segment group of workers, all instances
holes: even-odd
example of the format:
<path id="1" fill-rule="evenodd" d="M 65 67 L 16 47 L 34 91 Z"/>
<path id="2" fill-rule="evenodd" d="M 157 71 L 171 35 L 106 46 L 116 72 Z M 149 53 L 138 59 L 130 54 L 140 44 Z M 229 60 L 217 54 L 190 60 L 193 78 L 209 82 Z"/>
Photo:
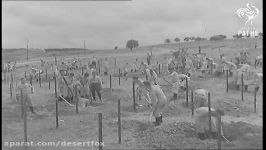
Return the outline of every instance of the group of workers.
<path id="1" fill-rule="evenodd" d="M 59 70 L 58 79 L 58 87 L 59 97 L 67 99 L 73 99 L 73 92 L 76 85 L 78 85 L 79 89 L 79 93 L 81 97 L 90 98 L 92 97 L 92 100 L 96 101 L 96 94 L 97 92 L 100 101 L 102 101 L 101 91 L 102 89 L 102 82 L 101 78 L 97 74 L 96 69 L 95 69 L 97 65 L 95 57 L 94 57 L 90 64 L 91 68 L 90 71 L 85 72 L 83 76 L 77 75 L 73 73 L 69 73 L 67 76 L 65 70 Z M 146 64 L 142 62 L 141 66 L 143 66 L 142 70 L 147 76 L 146 80 L 142 80 L 137 77 L 133 77 L 133 80 L 138 86 L 137 94 L 145 96 L 143 97 L 148 101 L 148 105 L 151 109 L 150 122 L 153 115 L 155 119 L 154 125 L 158 126 L 162 124 L 163 120 L 162 110 L 163 110 L 168 102 L 167 98 L 164 92 L 161 87 L 158 83 L 158 77 L 157 73 Z M 170 78 L 172 85 L 173 99 L 178 99 L 177 96 L 180 90 L 185 90 L 186 84 L 185 79 L 190 80 L 189 76 L 185 74 L 179 74 L 174 70 L 169 70 L 168 69 L 169 73 L 166 77 Z M 204 105 L 199 105 L 195 110 L 195 122 L 199 128 L 198 133 L 200 138 L 204 138 L 207 133 L 206 123 L 206 119 L 208 112 L 208 107 L 204 107 Z M 35 113 L 31 101 L 30 95 L 31 93 L 29 89 L 33 88 L 30 84 L 26 83 L 26 79 L 22 77 L 21 84 L 17 90 L 17 99 L 21 99 L 19 90 L 20 92 L 22 89 L 23 97 L 27 103 L 32 113 Z M 223 111 L 218 109 L 216 110 L 212 108 L 211 111 L 211 115 L 214 117 L 224 115 Z M 215 132 L 217 123 L 214 121 L 211 123 L 215 126 L 213 128 Z M 107 72 L 108 66 L 107 69 L 103 72 Z M 109 64 L 106 62 L 106 66 Z"/>

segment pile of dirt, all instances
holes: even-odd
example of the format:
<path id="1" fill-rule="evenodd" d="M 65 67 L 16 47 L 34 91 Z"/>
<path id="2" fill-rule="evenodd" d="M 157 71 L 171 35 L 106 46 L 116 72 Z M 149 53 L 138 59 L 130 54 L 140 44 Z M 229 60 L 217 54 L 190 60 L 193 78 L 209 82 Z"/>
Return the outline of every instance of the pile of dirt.
<path id="1" fill-rule="evenodd" d="M 229 98 L 227 99 L 229 100 L 218 100 L 216 104 L 217 105 L 216 107 L 221 109 L 225 111 L 223 112 L 226 112 L 226 114 L 233 117 L 237 117 L 246 116 L 246 117 L 253 113 L 253 112 L 252 108 L 247 106 L 248 105 L 241 104 L 237 104 L 235 103 L 239 100 L 233 100 Z"/>
<path id="2" fill-rule="evenodd" d="M 250 148 L 254 149 L 255 148 L 262 148 L 262 128 L 258 126 L 249 124 L 244 122 L 240 122 L 231 122 L 230 124 L 226 123 L 222 125 L 223 127 L 224 136 L 230 141 L 235 143 L 235 145 L 239 148 L 246 148 L 244 149 Z"/>
<path id="3" fill-rule="evenodd" d="M 214 140 L 202 140 L 198 139 L 194 126 L 192 123 L 182 122 L 177 122 L 179 123 L 174 123 L 166 125 L 159 127 L 150 127 L 145 129 L 147 130 L 143 130 L 145 125 L 139 125 L 138 135 L 138 139 L 142 144 L 145 148 L 157 148 L 164 149 L 175 148 L 188 149 L 203 148 L 201 149 L 208 148 L 216 148 L 216 143 L 218 143 Z"/>
<path id="4" fill-rule="evenodd" d="M 201 140 L 198 137 L 196 132 L 194 123 L 182 122 L 176 122 L 167 124 L 157 127 L 150 124 L 138 121 L 133 120 L 126 123 L 125 126 L 130 127 L 131 132 L 135 132 L 134 136 L 139 144 L 141 148 L 168 149 L 174 148 L 187 149 L 217 149 L 217 140 L 213 139 L 209 139 Z M 262 128 L 257 126 L 252 125 L 242 122 L 231 122 L 230 124 L 226 123 L 226 124 L 222 123 L 224 135 L 227 139 L 234 144 L 227 144 L 223 139 L 222 144 L 222 148 L 262 148 Z"/>

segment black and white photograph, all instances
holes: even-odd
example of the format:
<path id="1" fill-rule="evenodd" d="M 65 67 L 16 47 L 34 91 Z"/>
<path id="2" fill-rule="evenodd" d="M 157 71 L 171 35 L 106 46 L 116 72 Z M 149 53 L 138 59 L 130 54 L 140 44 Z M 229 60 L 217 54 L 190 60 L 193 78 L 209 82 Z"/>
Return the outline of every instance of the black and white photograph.
<path id="1" fill-rule="evenodd" d="M 142 150 L 199 149 L 263 149 L 263 9 L 263 0 L 104 0 L 2 0 L 2 150 L 129 150 L 138 149 Z"/>

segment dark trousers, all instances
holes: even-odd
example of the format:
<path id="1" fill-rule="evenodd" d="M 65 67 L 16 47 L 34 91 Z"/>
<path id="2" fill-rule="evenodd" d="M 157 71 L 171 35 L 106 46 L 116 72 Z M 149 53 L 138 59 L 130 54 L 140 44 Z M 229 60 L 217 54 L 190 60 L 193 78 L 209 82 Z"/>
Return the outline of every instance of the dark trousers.
<path id="1" fill-rule="evenodd" d="M 97 100 L 96 99 L 95 95 L 96 97 L 95 92 L 97 92 L 97 94 L 100 100 L 101 100 L 101 96 L 100 89 L 101 91 L 100 84 L 98 83 L 91 83 L 90 88 L 92 94 L 93 100 Z"/>

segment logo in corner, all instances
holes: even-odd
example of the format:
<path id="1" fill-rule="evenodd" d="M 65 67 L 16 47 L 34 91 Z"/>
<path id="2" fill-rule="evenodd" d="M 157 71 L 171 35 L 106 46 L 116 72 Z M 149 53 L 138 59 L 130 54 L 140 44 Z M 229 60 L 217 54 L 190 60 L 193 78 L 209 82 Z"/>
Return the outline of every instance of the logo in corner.
<path id="1" fill-rule="evenodd" d="M 236 11 L 237 15 L 241 18 L 247 19 L 246 20 L 245 24 L 246 26 L 249 22 L 251 26 L 253 24 L 253 20 L 258 16 L 259 12 L 258 8 L 257 8 L 254 6 L 248 3 L 246 4 L 246 8 L 241 8 Z"/>

